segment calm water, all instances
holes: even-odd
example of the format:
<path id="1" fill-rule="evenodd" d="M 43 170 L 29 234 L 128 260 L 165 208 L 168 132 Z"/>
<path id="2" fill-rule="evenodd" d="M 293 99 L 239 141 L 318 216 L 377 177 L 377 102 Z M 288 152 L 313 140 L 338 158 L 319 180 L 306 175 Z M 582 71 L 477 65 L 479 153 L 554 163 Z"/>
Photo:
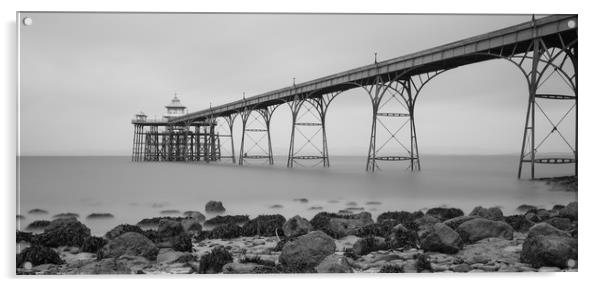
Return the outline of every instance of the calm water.
<path id="1" fill-rule="evenodd" d="M 517 206 L 525 203 L 549 208 L 554 204 L 564 204 L 577 199 L 577 194 L 560 190 L 544 183 L 516 179 L 516 156 L 422 156 L 422 172 L 412 172 L 405 169 L 406 163 L 383 166 L 383 170 L 375 174 L 369 174 L 364 171 L 366 160 L 362 157 L 335 157 L 331 159 L 331 168 L 327 169 L 319 167 L 286 169 L 286 158 L 277 158 L 274 167 L 263 166 L 260 162 L 242 167 L 228 163 L 131 163 L 129 157 L 22 157 L 20 161 L 20 193 L 17 212 L 27 217 L 17 224 L 23 228 L 35 219 L 49 219 L 55 214 L 65 212 L 78 212 L 82 221 L 91 228 L 93 233 L 100 235 L 121 222 L 133 224 L 146 217 L 161 216 L 159 211 L 170 209 L 204 211 L 205 202 L 218 199 L 223 202 L 228 214 L 246 214 L 253 216 L 260 214 L 280 213 L 287 217 L 298 214 L 309 218 L 319 211 L 309 207 L 321 207 L 326 211 L 334 212 L 346 208 L 351 201 L 373 213 L 373 218 L 384 211 L 393 210 L 415 211 L 420 209 L 445 205 L 461 208 L 468 213 L 475 206 L 500 206 L 507 215 L 514 213 Z M 566 175 L 572 166 L 543 166 L 546 170 L 539 169 L 539 176 Z M 116 218 L 89 220 L 84 217 L 93 212 L 111 212 Z M 48 215 L 32 215 L 26 213 L 33 208 L 41 208 L 49 211 Z M 308 198 L 308 204 L 292 200 L 296 198 Z M 379 201 L 382 205 L 365 205 L 370 201 Z M 281 209 L 269 209 L 274 204 L 283 205 Z"/>

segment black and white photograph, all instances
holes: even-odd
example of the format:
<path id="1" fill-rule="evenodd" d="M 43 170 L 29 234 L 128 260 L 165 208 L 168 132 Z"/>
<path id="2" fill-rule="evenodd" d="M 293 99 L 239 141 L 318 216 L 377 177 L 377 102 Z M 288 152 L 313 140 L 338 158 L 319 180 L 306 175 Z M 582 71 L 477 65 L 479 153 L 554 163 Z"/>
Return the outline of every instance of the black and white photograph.
<path id="1" fill-rule="evenodd" d="M 322 273 L 360 273 L 374 278 L 393 273 L 417 273 L 421 276 L 467 276 L 473 273 L 579 273 L 578 167 L 578 41 L 579 15 L 570 13 L 445 13 L 223 12 L 53 11 L 15 10 L 17 67 L 16 242 L 16 278 L 133 276 L 210 277 L 318 276 Z"/>

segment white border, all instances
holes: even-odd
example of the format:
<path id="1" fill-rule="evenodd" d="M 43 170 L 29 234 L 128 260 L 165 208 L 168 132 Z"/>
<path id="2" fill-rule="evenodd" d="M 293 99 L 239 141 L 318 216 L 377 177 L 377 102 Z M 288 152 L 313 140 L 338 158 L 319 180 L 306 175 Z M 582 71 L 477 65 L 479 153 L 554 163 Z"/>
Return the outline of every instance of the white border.
<path id="1" fill-rule="evenodd" d="M 144 285 L 186 284 L 198 284 L 214 286 L 247 285 L 280 286 L 284 284 L 302 286 L 313 284 L 358 286 L 377 283 L 385 285 L 394 284 L 423 286 L 436 285 L 465 285 L 506 286 L 517 282 L 519 286 L 525 285 L 566 286 L 588 282 L 596 282 L 600 235 L 599 210 L 601 190 L 595 181 L 600 160 L 599 152 L 600 146 L 596 133 L 600 131 L 598 115 L 601 106 L 599 87 L 595 86 L 601 80 L 594 78 L 599 72 L 599 52 L 596 48 L 600 47 L 600 11 L 595 5 L 595 1 L 532 1 L 518 0 L 496 1 L 382 1 L 378 0 L 362 1 L 329 1 L 325 0 L 285 1 L 256 1 L 234 0 L 214 2 L 192 1 L 137 1 L 115 0 L 93 1 L 59 0 L 51 1 L 35 0 L 27 1 L 5 0 L 0 2 L 0 12 L 3 22 L 3 35 L 2 48 L 5 66 L 1 78 L 5 92 L 2 101 L 2 128 L 4 136 L 2 142 L 2 171 L 0 175 L 0 182 L 4 183 L 4 213 L 9 223 L 2 238 L 4 251 L 1 269 L 5 276 L 6 284 L 23 286 L 45 284 L 68 286 L 95 285 L 104 286 L 115 278 L 130 280 L 134 278 L 147 280 Z M 39 278 L 19 278 L 15 282 L 14 269 L 14 250 L 16 170 L 15 163 L 17 127 L 16 70 L 16 36 L 15 11 L 127 11 L 150 12 L 332 12 L 345 13 L 534 13 L 540 14 L 563 13 L 578 13 L 579 18 L 581 92 L 579 121 L 580 137 L 580 196 L 580 260 L 578 273 L 546 274 L 505 274 L 499 273 L 477 274 L 440 274 L 430 275 L 412 274 L 372 276 L 368 275 L 260 276 L 239 276 L 231 277 L 209 276 L 188 276 L 183 283 L 181 277 L 152 276 L 104 277 L 102 281 L 96 280 L 81 281 L 81 276 L 67 280 L 51 280 L 47 282 L 38 282 Z M 151 280 L 156 278 L 169 279 L 169 283 L 165 281 Z"/>

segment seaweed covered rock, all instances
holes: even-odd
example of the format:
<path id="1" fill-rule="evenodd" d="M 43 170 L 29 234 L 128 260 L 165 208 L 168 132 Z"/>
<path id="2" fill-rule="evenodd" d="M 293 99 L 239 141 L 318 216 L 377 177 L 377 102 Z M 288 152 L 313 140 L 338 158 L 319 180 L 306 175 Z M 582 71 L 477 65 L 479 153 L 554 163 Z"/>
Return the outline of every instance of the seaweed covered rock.
<path id="1" fill-rule="evenodd" d="M 290 241 L 285 244 L 280 255 L 279 260 L 283 265 L 313 267 L 320 263 L 327 256 L 334 253 L 337 248 L 333 239 L 322 231 L 314 231 L 304 235 L 297 237 L 294 241 Z"/>
<path id="2" fill-rule="evenodd" d="M 127 232 L 108 242 L 101 251 L 102 258 L 115 258 L 124 255 L 141 256 L 151 260 L 154 260 L 158 252 L 158 249 L 152 241 L 140 233 L 134 232 Z"/>
<path id="3" fill-rule="evenodd" d="M 77 274 L 91 275 L 102 274 L 131 274 L 132 270 L 128 268 L 124 262 L 115 258 L 105 258 L 95 261 L 91 262 L 78 268 Z"/>
<path id="4" fill-rule="evenodd" d="M 184 213 L 183 211 L 183 216 L 187 218 L 191 218 L 196 219 L 202 222 L 204 222 L 206 219 L 205 215 L 198 211 L 185 211 Z"/>
<path id="5" fill-rule="evenodd" d="M 458 226 L 465 222 L 474 219 L 479 218 L 481 217 L 472 215 L 474 216 L 467 215 L 469 216 L 464 215 L 466 216 L 460 216 L 450 219 L 444 221 L 443 223 L 455 230 Z"/>
<path id="6" fill-rule="evenodd" d="M 428 251 L 439 252 L 443 253 L 454 254 L 458 252 L 463 246 L 463 242 L 459 234 L 452 229 L 446 225 L 442 223 L 438 223 L 433 226 L 433 230 L 422 240 L 420 246 L 423 250 Z"/>
<path id="7" fill-rule="evenodd" d="M 285 236 L 288 237 L 294 237 L 306 234 L 312 230 L 312 226 L 308 220 L 298 215 L 296 215 L 285 222 L 282 228 Z"/>
<path id="8" fill-rule="evenodd" d="M 429 215 L 434 217 L 440 220 L 441 221 L 443 221 L 464 215 L 464 213 L 461 209 L 455 208 L 436 207 L 438 208 L 432 208 L 428 210 L 427 209 L 426 215 Z"/>
<path id="9" fill-rule="evenodd" d="M 200 258 L 199 265 L 199 273 L 204 274 L 213 274 L 221 272 L 224 265 L 228 263 L 233 262 L 233 258 L 231 254 L 222 246 L 217 247 L 212 249 L 210 253 L 204 255 Z"/>
<path id="10" fill-rule="evenodd" d="M 559 210 L 559 215 L 562 217 L 568 218 L 572 220 L 577 220 L 578 218 L 578 203 L 576 202 L 571 202 L 562 209 Z"/>
<path id="11" fill-rule="evenodd" d="M 225 209 L 221 201 L 210 201 L 206 203 L 205 207 L 205 211 L 209 213 L 220 213 L 225 212 Z"/>
<path id="12" fill-rule="evenodd" d="M 260 215 L 250 221 L 246 222 L 242 227 L 242 232 L 243 236 L 272 236 L 276 234 L 283 234 L 282 227 L 286 221 L 286 220 L 282 215 L 277 214 L 273 215 Z"/>
<path id="13" fill-rule="evenodd" d="M 35 239 L 37 243 L 48 247 L 71 246 L 75 246 L 80 247 L 86 238 L 90 236 L 90 229 L 76 219 L 74 218 L 61 218 L 54 220 L 45 228 L 43 233 L 37 235 Z"/>
<path id="14" fill-rule="evenodd" d="M 472 243 L 478 241 L 482 239 L 494 237 L 502 238 L 510 240 L 513 239 L 513 233 L 514 231 L 512 227 L 506 223 L 502 221 L 498 221 L 490 220 L 483 218 L 480 218 L 468 221 L 461 224 L 456 230 L 460 235 L 462 239 L 465 243 Z"/>
<path id="15" fill-rule="evenodd" d="M 91 213 L 85 218 L 88 219 L 105 219 L 114 218 L 114 215 L 110 213 Z"/>
<path id="16" fill-rule="evenodd" d="M 350 263 L 348 258 L 344 256 L 332 254 L 323 259 L 315 268 L 318 273 L 354 273 Z"/>
<path id="17" fill-rule="evenodd" d="M 135 232 L 143 234 L 143 230 L 139 227 L 135 225 L 126 224 L 122 224 L 115 227 L 106 233 L 105 236 L 108 240 L 111 240 L 125 233 L 130 232 Z"/>
<path id="18" fill-rule="evenodd" d="M 388 265 L 383 265 L 379 271 L 379 273 L 404 273 L 404 269 L 403 266 L 399 265 L 395 265 L 387 264 Z"/>
<path id="19" fill-rule="evenodd" d="M 510 225 L 515 231 L 522 232 L 527 232 L 533 225 L 533 223 L 526 218 L 525 215 L 513 215 L 505 217 L 504 221 Z"/>
<path id="20" fill-rule="evenodd" d="M 25 228 L 28 230 L 32 230 L 43 229 L 47 227 L 50 223 L 50 221 L 46 220 L 36 220 L 32 222 Z"/>
<path id="21" fill-rule="evenodd" d="M 164 238 L 168 239 L 174 236 L 176 236 L 185 233 L 184 229 L 181 223 L 178 221 L 170 219 L 162 219 L 161 221 L 160 219 L 158 226 L 157 233 L 160 238 Z"/>
<path id="22" fill-rule="evenodd" d="M 34 236 L 32 233 L 20 231 L 18 229 L 16 232 L 16 242 L 32 242 Z"/>
<path id="23" fill-rule="evenodd" d="M 377 218 L 377 223 L 383 223 L 386 221 L 392 220 L 396 223 L 392 225 L 394 226 L 398 224 L 402 224 L 407 225 L 417 219 L 425 215 L 420 211 L 411 213 L 406 211 L 389 211 L 381 214 Z"/>
<path id="24" fill-rule="evenodd" d="M 249 221 L 249 216 L 245 215 L 226 215 L 224 216 L 217 216 L 205 221 L 205 224 L 209 226 L 215 226 L 225 224 L 233 224 L 238 225 L 243 224 Z"/>
<path id="25" fill-rule="evenodd" d="M 184 217 L 174 217 L 167 216 L 163 217 L 157 217 L 147 218 L 143 219 L 136 224 L 136 225 L 144 227 L 154 227 L 158 226 L 161 220 L 171 220 L 180 222 L 182 220 L 186 218 Z"/>
<path id="26" fill-rule="evenodd" d="M 555 217 L 554 217 L 544 221 L 547 223 L 561 230 L 563 230 L 567 231 L 573 229 L 574 226 L 569 218 Z"/>
<path id="27" fill-rule="evenodd" d="M 200 219 L 194 218 L 188 218 L 184 219 L 180 222 L 185 232 L 190 233 L 188 234 L 201 232 L 203 230 L 202 226 L 202 222 Z"/>
<path id="28" fill-rule="evenodd" d="M 524 213 L 526 213 L 533 210 L 537 210 L 538 208 L 536 206 L 527 204 L 522 204 L 516 208 L 516 211 Z"/>
<path id="29" fill-rule="evenodd" d="M 554 266 L 562 268 L 566 268 L 570 259 L 577 260 L 578 258 L 577 239 L 565 236 L 549 235 L 547 236 L 539 235 L 529 236 L 523 244 L 520 258 L 521 262 L 531 264 L 533 267 L 538 268 L 544 266 Z"/>
<path id="30" fill-rule="evenodd" d="M 360 228 L 374 223 L 371 217 L 371 214 L 367 212 L 362 212 L 358 214 L 348 215 L 335 214 L 335 213 L 320 212 L 314 216 L 310 222 L 314 230 L 321 230 L 327 234 L 335 238 L 340 238 L 349 235 L 354 235 Z"/>
<path id="31" fill-rule="evenodd" d="M 101 237 L 90 236 L 84 240 L 82 245 L 81 247 L 81 251 L 86 252 L 95 253 L 104 247 L 108 241 L 105 239 Z"/>
<path id="32" fill-rule="evenodd" d="M 173 249 L 177 251 L 186 252 L 192 252 L 192 244 L 191 237 L 187 234 L 183 233 L 172 237 L 169 240 L 170 243 Z"/>
<path id="33" fill-rule="evenodd" d="M 229 239 L 239 237 L 243 236 L 242 235 L 242 229 L 240 226 L 233 224 L 221 224 L 223 225 L 219 225 L 210 231 L 208 238 L 215 239 Z"/>
<path id="34" fill-rule="evenodd" d="M 358 229 L 355 235 L 359 237 L 375 236 L 384 237 L 388 237 L 391 232 L 393 228 L 399 223 L 394 220 L 385 220 L 384 222 L 367 225 Z"/>
<path id="35" fill-rule="evenodd" d="M 375 236 L 367 236 L 369 237 L 361 238 L 354 243 L 352 249 L 354 254 L 361 256 L 365 255 L 374 251 L 383 250 L 389 249 L 389 246 L 384 238 Z"/>
<path id="36" fill-rule="evenodd" d="M 418 246 L 419 238 L 418 233 L 414 230 L 406 228 L 403 224 L 397 224 L 392 230 L 387 240 L 388 246 L 393 249 L 398 248 L 415 248 Z"/>
<path id="37" fill-rule="evenodd" d="M 569 232 L 561 230 L 547 223 L 544 222 L 533 225 L 529 230 L 528 233 L 528 237 L 541 236 L 550 236 L 548 235 L 561 236 L 569 237 L 571 236 Z"/>
<path id="38" fill-rule="evenodd" d="M 16 255 L 16 267 L 21 268 L 25 262 L 30 262 L 34 266 L 45 264 L 63 264 L 64 262 L 57 253 L 51 248 L 43 246 L 37 245 L 33 245 L 23 250 L 21 253 Z"/>
<path id="39" fill-rule="evenodd" d="M 421 238 L 431 232 L 434 225 L 441 222 L 438 218 L 429 215 L 425 215 L 425 216 L 415 219 L 412 223 L 412 225 L 405 225 L 403 226 L 412 227 L 417 231 L 417 235 Z"/>
<path id="40" fill-rule="evenodd" d="M 48 211 L 47 211 L 43 209 L 35 208 L 28 211 L 29 214 L 36 214 L 40 215 L 44 214 L 48 214 Z"/>
<path id="41" fill-rule="evenodd" d="M 480 206 L 476 206 L 469 215 L 478 216 L 482 217 L 483 218 L 496 221 L 503 221 L 504 217 L 503 213 L 500 208 L 496 207 L 486 208 Z"/>

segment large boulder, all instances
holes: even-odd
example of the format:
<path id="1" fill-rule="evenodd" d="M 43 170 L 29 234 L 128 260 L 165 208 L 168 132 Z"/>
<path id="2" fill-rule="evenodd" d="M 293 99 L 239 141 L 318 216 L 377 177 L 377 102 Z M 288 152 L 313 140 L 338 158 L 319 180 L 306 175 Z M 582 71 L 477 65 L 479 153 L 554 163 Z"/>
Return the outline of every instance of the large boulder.
<path id="1" fill-rule="evenodd" d="M 162 219 L 159 223 L 157 231 L 160 238 L 169 238 L 185 233 L 184 227 L 182 225 L 179 221 L 167 219 Z"/>
<path id="2" fill-rule="evenodd" d="M 418 218 L 412 222 L 412 224 L 415 228 L 417 231 L 418 236 L 421 238 L 431 232 L 434 225 L 441 222 L 438 218 L 429 215 L 425 215 L 425 216 Z"/>
<path id="3" fill-rule="evenodd" d="M 481 217 L 472 215 L 474 216 L 467 215 L 469 216 L 460 216 L 446 220 L 443 223 L 455 230 L 457 227 L 463 223 L 473 219 L 479 218 Z"/>
<path id="4" fill-rule="evenodd" d="M 182 252 L 178 251 L 168 248 L 163 248 L 159 250 L 159 251 L 156 258 L 157 263 L 161 264 L 180 263 L 184 263 L 194 259 L 194 257 L 191 253 L 187 252 Z"/>
<path id="5" fill-rule="evenodd" d="M 143 234 L 144 233 L 142 229 L 136 225 L 122 224 L 115 227 L 106 233 L 105 236 L 106 239 L 111 240 L 127 232 L 135 232 Z"/>
<path id="6" fill-rule="evenodd" d="M 286 237 L 294 237 L 306 234 L 312 230 L 312 227 L 308 220 L 298 215 L 296 215 L 285 222 L 283 226 L 283 232 Z"/>
<path id="7" fill-rule="evenodd" d="M 529 236 L 523 244 L 520 260 L 525 263 L 531 264 L 533 267 L 538 268 L 544 266 L 554 266 L 562 268 L 568 267 L 569 259 L 577 260 L 578 248 L 577 250 L 578 243 L 576 239 L 570 237 L 553 235 L 544 236 L 540 235 Z"/>
<path id="8" fill-rule="evenodd" d="M 553 217 L 545 221 L 547 223 L 559 229 L 564 230 L 570 230 L 574 227 L 570 219 L 568 218 L 557 217 Z"/>
<path id="9" fill-rule="evenodd" d="M 71 246 L 75 246 L 80 247 L 86 238 L 90 236 L 90 229 L 73 217 L 61 218 L 53 220 L 45 229 L 43 233 L 38 235 L 35 239 L 37 243 L 48 247 Z"/>
<path id="10" fill-rule="evenodd" d="M 576 202 L 572 202 L 562 209 L 559 210 L 559 215 L 562 217 L 568 218 L 572 220 L 577 220 L 578 218 L 578 203 Z"/>
<path id="11" fill-rule="evenodd" d="M 454 254 L 458 252 L 463 246 L 463 242 L 459 234 L 452 229 L 446 225 L 442 223 L 438 223 L 433 226 L 433 230 L 421 241 L 421 248 L 426 251 L 440 252 L 443 253 Z"/>
<path id="12" fill-rule="evenodd" d="M 284 265 L 303 267 L 313 267 L 319 264 L 327 256 L 334 253 L 337 248 L 333 239 L 322 231 L 314 231 L 304 235 L 300 236 L 293 241 L 290 241 L 285 244 L 278 260 Z"/>
<path id="13" fill-rule="evenodd" d="M 219 215 L 205 221 L 205 225 L 211 226 L 215 226 L 225 224 L 237 224 L 235 225 L 243 224 L 249 221 L 249 216 L 245 215 L 227 215 L 223 216 Z"/>
<path id="14" fill-rule="evenodd" d="M 570 237 L 570 233 L 559 229 L 547 223 L 543 222 L 541 223 L 535 224 L 534 226 L 530 228 L 528 233 L 528 237 L 541 236 L 550 236 L 548 235 L 561 236 Z"/>
<path id="15" fill-rule="evenodd" d="M 104 247 L 108 241 L 105 238 L 92 236 L 85 239 L 81 247 L 81 251 L 86 252 L 92 253 L 96 253 L 96 252 Z"/>
<path id="16" fill-rule="evenodd" d="M 213 239 L 230 239 L 240 237 L 242 236 L 242 229 L 240 226 L 233 224 L 224 224 L 218 226 L 211 230 L 209 234 L 208 233 L 208 238 Z"/>
<path id="17" fill-rule="evenodd" d="M 201 232 L 203 230 L 202 226 L 202 222 L 200 219 L 194 218 L 188 218 L 184 219 L 180 222 L 185 232 L 186 232 L 190 234 Z"/>
<path id="18" fill-rule="evenodd" d="M 209 213 L 220 213 L 225 212 L 225 209 L 221 201 L 210 201 L 206 203 L 205 207 L 205 211 Z"/>
<path id="19" fill-rule="evenodd" d="M 513 239 L 513 228 L 509 225 L 502 221 L 498 221 L 490 220 L 483 218 L 478 218 L 480 219 L 475 219 L 462 223 L 456 230 L 460 235 L 462 239 L 465 243 L 470 243 L 478 241 L 482 239 L 494 237 L 504 238 L 509 240 Z"/>
<path id="20" fill-rule="evenodd" d="M 242 227 L 242 232 L 243 236 L 273 236 L 278 233 L 279 234 L 283 234 L 282 227 L 287 220 L 281 215 L 277 214 L 275 215 L 260 215 L 253 219 L 245 223 Z"/>
<path id="21" fill-rule="evenodd" d="M 158 249 L 152 241 L 140 233 L 134 232 L 127 232 L 108 242 L 101 251 L 102 257 L 107 258 L 115 258 L 124 255 L 141 256 L 151 260 L 154 260 L 158 252 Z"/>
<path id="22" fill-rule="evenodd" d="M 20 253 L 16 255 L 16 264 L 17 268 L 21 268 L 25 262 L 30 262 L 34 266 L 45 264 L 62 264 L 64 263 L 56 251 L 51 248 L 43 246 L 37 245 L 33 245 L 33 246 L 26 248 Z"/>
<path id="23" fill-rule="evenodd" d="M 503 221 L 504 217 L 503 213 L 500 208 L 496 207 L 486 208 L 480 206 L 476 206 L 473 210 L 469 215 L 475 216 L 479 216 L 486 219 L 497 221 Z"/>
<path id="24" fill-rule="evenodd" d="M 432 208 L 428 210 L 427 209 L 426 215 L 429 215 L 434 217 L 440 220 L 441 221 L 443 221 L 454 218 L 465 215 L 463 211 L 457 208 L 450 208 L 438 207 L 436 208 Z"/>
<path id="25" fill-rule="evenodd" d="M 354 273 L 350 263 L 348 258 L 344 256 L 332 254 L 322 260 L 316 268 L 315 268 L 318 273 Z"/>

